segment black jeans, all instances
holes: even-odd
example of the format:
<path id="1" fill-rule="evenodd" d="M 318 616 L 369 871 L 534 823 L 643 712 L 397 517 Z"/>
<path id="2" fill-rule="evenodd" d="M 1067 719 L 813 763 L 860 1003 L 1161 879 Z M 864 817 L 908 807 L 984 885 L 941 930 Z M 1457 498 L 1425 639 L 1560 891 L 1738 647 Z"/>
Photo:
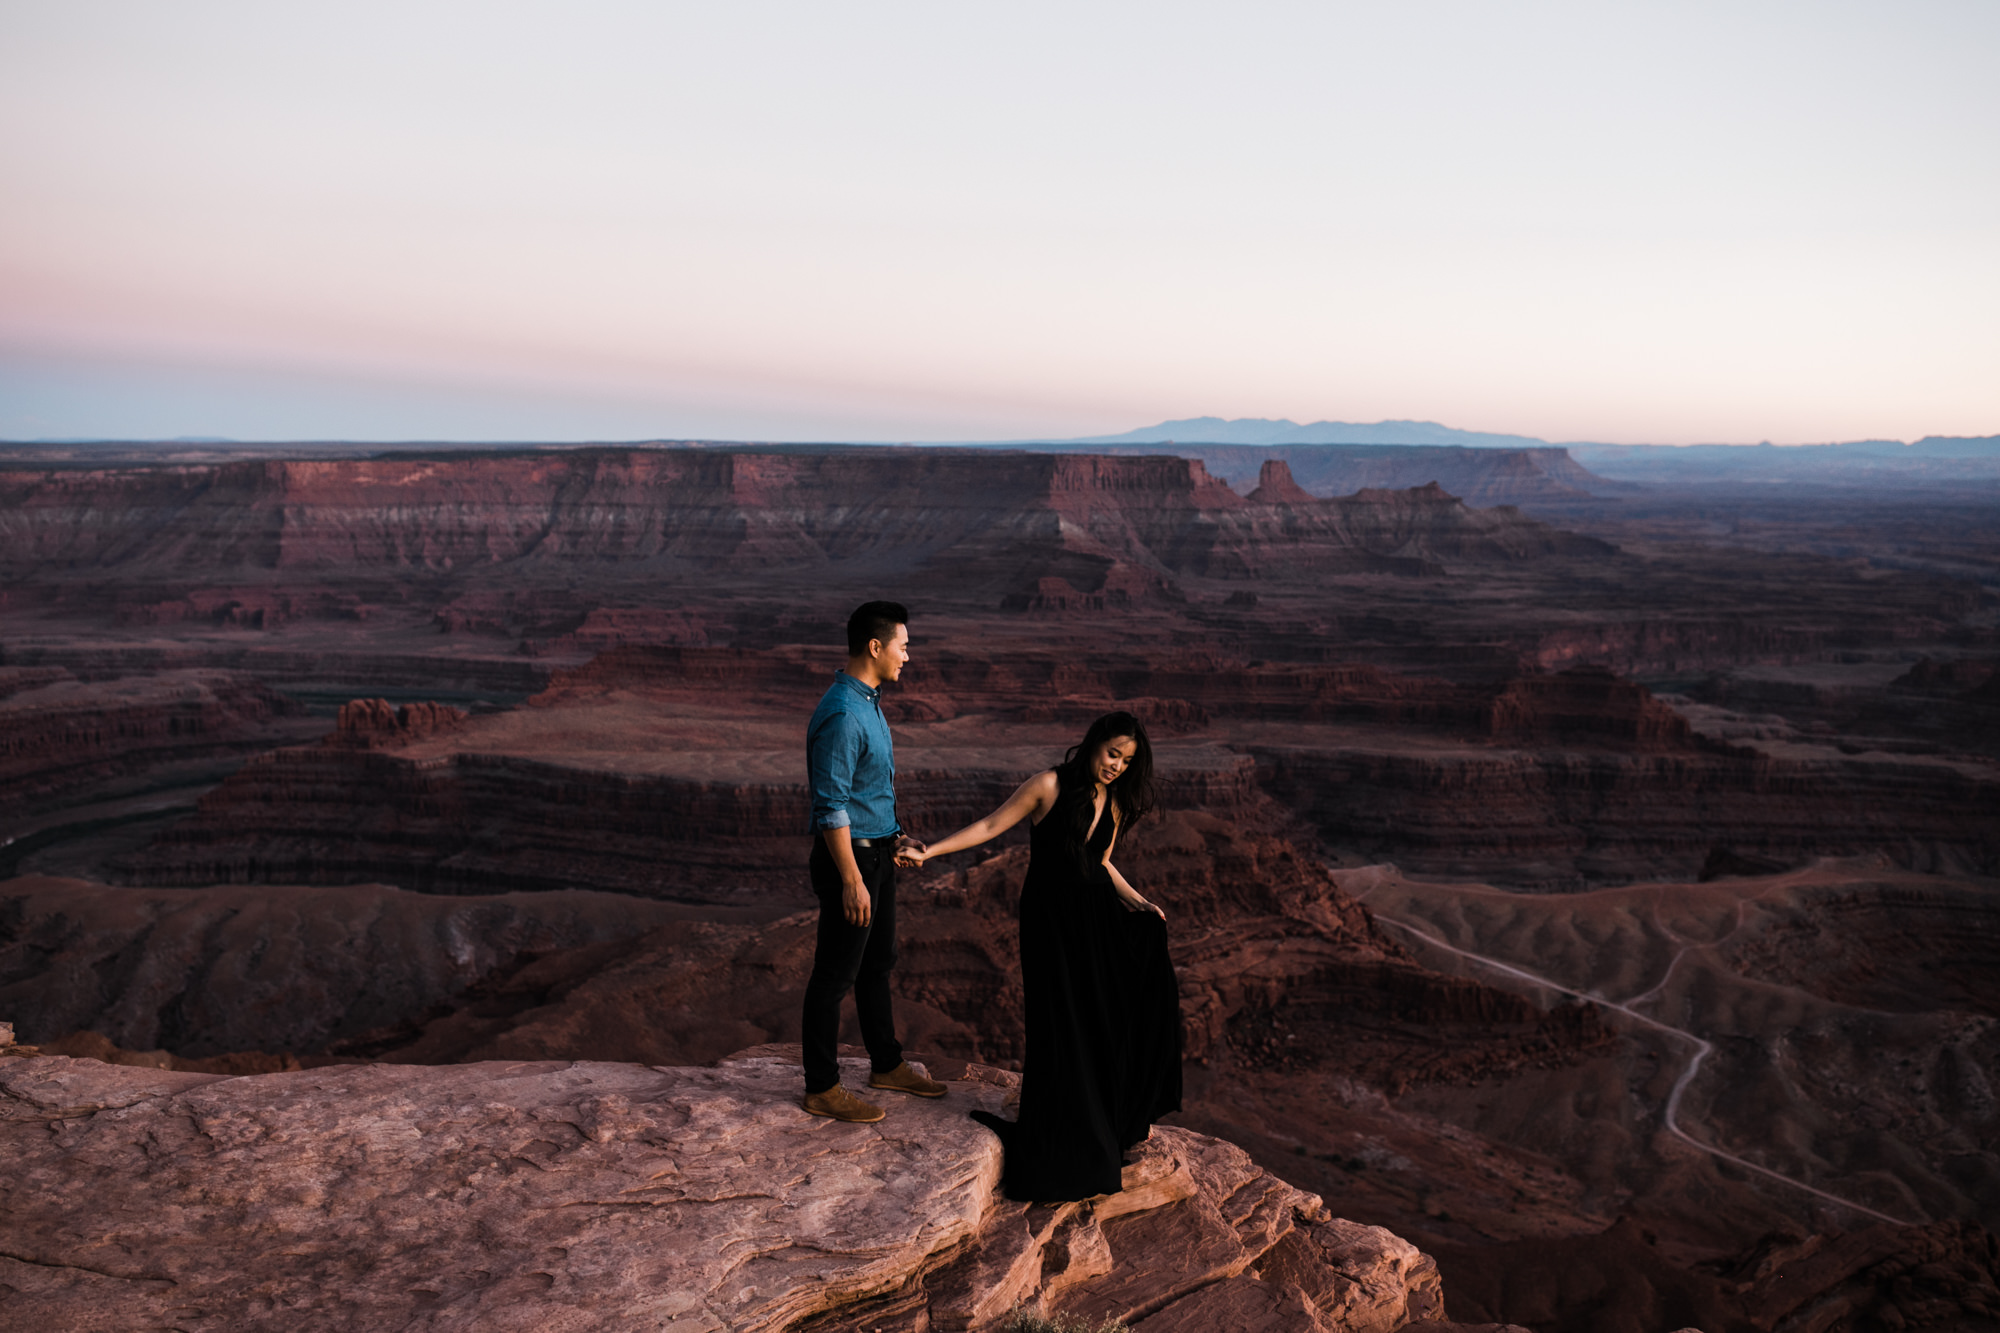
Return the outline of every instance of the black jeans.
<path id="1" fill-rule="evenodd" d="M 855 926 L 846 921 L 840 875 L 822 837 L 815 837 L 809 861 L 810 878 L 820 906 L 814 967 L 805 991 L 802 1020 L 803 1061 L 807 1094 L 822 1092 L 840 1082 L 837 1058 L 840 1003 L 852 988 L 862 1037 L 876 1073 L 892 1071 L 903 1061 L 902 1047 L 896 1039 L 889 976 L 897 960 L 895 924 L 895 872 L 892 838 L 877 840 L 871 846 L 853 848 L 855 859 L 871 898 L 872 912 L 869 926 Z"/>

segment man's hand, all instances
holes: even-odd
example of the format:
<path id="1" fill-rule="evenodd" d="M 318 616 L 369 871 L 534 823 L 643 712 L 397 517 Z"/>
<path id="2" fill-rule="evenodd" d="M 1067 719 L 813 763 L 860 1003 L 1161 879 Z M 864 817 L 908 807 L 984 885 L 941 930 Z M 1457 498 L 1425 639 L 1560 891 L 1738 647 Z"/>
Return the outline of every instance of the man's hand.
<path id="1" fill-rule="evenodd" d="M 914 868 L 923 865 L 928 851 L 927 844 L 911 836 L 898 834 L 895 848 L 895 864 L 900 868 Z"/>
<path id="2" fill-rule="evenodd" d="M 858 877 L 843 883 L 843 907 L 846 920 L 852 925 L 859 927 L 868 927 L 872 919 L 872 903 L 871 896 L 864 882 Z"/>
<path id="3" fill-rule="evenodd" d="M 871 896 L 854 854 L 850 830 L 846 826 L 823 830 L 822 837 L 841 881 L 844 918 L 852 925 L 865 928 L 872 920 Z"/>

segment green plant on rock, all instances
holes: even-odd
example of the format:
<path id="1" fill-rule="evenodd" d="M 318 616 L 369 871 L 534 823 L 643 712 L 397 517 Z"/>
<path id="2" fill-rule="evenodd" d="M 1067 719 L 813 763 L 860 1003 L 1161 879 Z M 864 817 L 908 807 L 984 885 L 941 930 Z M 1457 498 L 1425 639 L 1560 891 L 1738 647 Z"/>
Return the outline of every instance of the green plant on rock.
<path id="1" fill-rule="evenodd" d="M 1095 1326 L 1082 1318 L 1073 1319 L 1060 1316 L 1045 1316 L 1018 1307 L 1008 1313 L 997 1333 L 1130 1333 L 1128 1326 L 1121 1320 L 1111 1319 Z"/>

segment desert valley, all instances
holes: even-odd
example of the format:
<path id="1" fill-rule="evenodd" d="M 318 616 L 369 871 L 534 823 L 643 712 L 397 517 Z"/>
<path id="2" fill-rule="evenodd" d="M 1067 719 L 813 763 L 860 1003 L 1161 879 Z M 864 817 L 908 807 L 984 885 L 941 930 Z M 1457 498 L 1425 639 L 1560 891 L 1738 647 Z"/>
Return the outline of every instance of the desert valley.
<path id="1" fill-rule="evenodd" d="M 172 1125 L 255 1119 L 263 1076 L 319 1077 L 390 1124 L 439 1087 L 436 1119 L 467 1144 L 500 1134 L 493 1071 L 512 1061 L 581 1145 L 662 1144 L 723 1098 L 763 1099 L 769 1136 L 734 1152 L 739 1194 L 789 1151 L 781 1090 L 812 950 L 802 726 L 836 667 L 848 609 L 875 596 L 911 606 L 912 666 L 888 693 L 904 826 L 934 838 L 984 813 L 1114 706 L 1144 718 L 1158 752 L 1165 808 L 1118 861 L 1168 912 L 1189 1063 L 1186 1108 L 1147 1150 L 1131 1210 L 1005 1220 L 1034 1234 L 1008 1251 L 984 1205 L 894 1176 L 937 1239 L 834 1280 L 689 1270 L 670 1280 L 770 1293 L 698 1327 L 987 1328 L 1012 1299 L 1143 1329 L 1515 1324 L 1544 1333 L 2000 1327 L 2000 489 L 1990 477 L 1726 478 L 1556 450 L 1284 445 L 1049 450 L 660 444 L 585 448 L 270 450 L 176 459 L 17 449 L 0 466 L 0 1017 L 77 1085 L 29 1085 L 0 1060 L 0 1117 L 35 1167 L 7 1186 L 15 1218 L 0 1281 L 58 1325 L 123 1282 L 172 1326 L 258 1326 L 279 1316 L 217 1289 L 199 1316 L 172 1313 L 197 1261 L 152 1255 L 117 1161 L 234 1166 Z M 1013 910 L 1027 853 L 1021 833 L 906 878 L 898 1002 L 905 1043 L 971 1105 L 1000 1104 L 1024 1056 Z M 272 1293 L 352 1281 L 396 1327 L 499 1327 L 497 1285 L 332 1275 L 313 1266 L 323 1235 L 255 1279 Z M 940 1115 L 924 1150 L 960 1170 L 980 1131 Z M 507 1299 L 588 1302 L 559 1270 Z M 107 1202 L 106 1241 L 75 1226 L 80 1190 Z M 578 1092 L 572 1062 L 605 1062 L 618 1092 Z M 290 1143 L 337 1132 L 288 1100 Z"/>

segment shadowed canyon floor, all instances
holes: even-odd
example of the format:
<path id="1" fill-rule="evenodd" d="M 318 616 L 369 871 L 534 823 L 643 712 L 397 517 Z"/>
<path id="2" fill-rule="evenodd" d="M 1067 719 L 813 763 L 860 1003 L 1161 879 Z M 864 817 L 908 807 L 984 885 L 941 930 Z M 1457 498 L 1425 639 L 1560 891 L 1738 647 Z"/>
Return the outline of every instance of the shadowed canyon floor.
<path id="1" fill-rule="evenodd" d="M 1997 936 L 2000 928 L 1999 562 L 1972 512 L 1878 494 L 1808 505 L 1605 486 L 1564 460 L 1450 451 L 1437 476 L 1522 510 L 1472 508 L 1423 482 L 1421 449 L 1362 461 L 1412 489 L 1313 496 L 1330 471 L 1294 448 L 1291 469 L 1226 458 L 1234 490 L 1187 458 L 711 449 L 530 452 L 0 473 L 0 874 L 0 1013 L 52 1052 L 199 1075 L 585 1059 L 682 1068 L 791 1038 L 812 937 L 802 898 L 801 722 L 840 659 L 839 619 L 868 595 L 913 604 L 914 662 L 890 694 L 904 823 L 933 837 L 985 811 L 1113 705 L 1148 719 L 1169 811 L 1119 861 L 1170 912 L 1190 1051 L 1187 1127 L 1240 1143 L 1262 1168 L 1437 1255 L 1452 1316 L 1559 1330 L 1992 1327 Z M 910 1043 L 940 1063 L 1020 1061 L 1012 918 L 1019 840 L 910 880 L 898 998 Z"/>

